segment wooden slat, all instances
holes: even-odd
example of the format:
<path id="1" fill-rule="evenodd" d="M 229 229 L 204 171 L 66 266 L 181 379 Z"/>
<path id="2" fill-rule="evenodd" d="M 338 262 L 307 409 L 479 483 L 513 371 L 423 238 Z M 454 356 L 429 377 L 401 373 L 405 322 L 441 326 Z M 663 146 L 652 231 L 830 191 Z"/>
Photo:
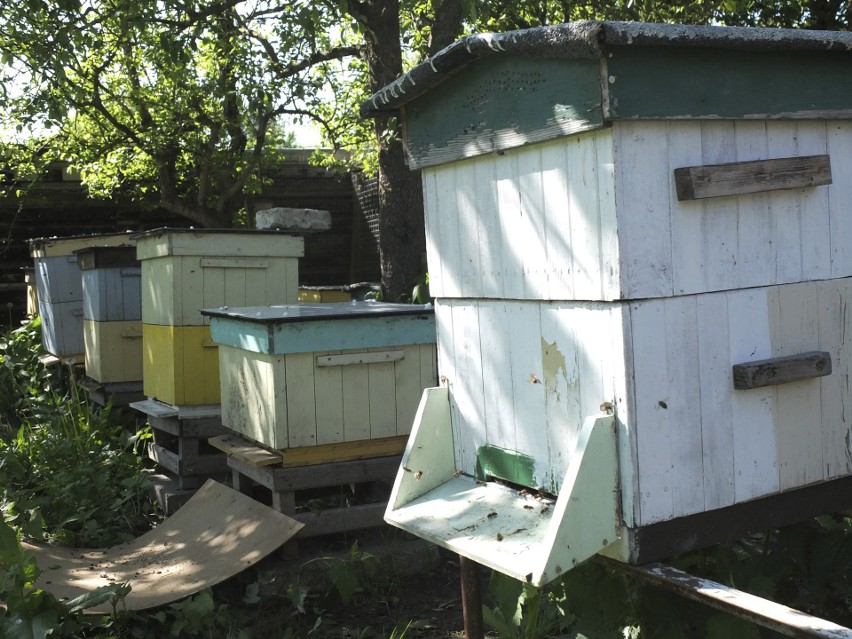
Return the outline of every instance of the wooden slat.
<path id="1" fill-rule="evenodd" d="M 356 353 L 347 353 L 336 355 L 325 355 L 316 357 L 316 366 L 321 367 L 342 366 L 364 364 L 386 363 L 399 361 L 404 358 L 405 352 L 396 350 L 398 351 L 383 351 Z"/>
<path id="2" fill-rule="evenodd" d="M 400 465 L 400 455 L 390 456 L 306 466 L 287 467 L 277 466 L 255 466 L 233 456 L 227 457 L 227 464 L 231 469 L 274 492 L 284 492 L 375 481 L 387 481 L 394 477 Z"/>
<path id="3" fill-rule="evenodd" d="M 601 559 L 609 566 L 624 570 L 648 583 L 674 592 L 685 597 L 790 637 L 815 637 L 829 639 L 852 639 L 852 630 L 827 620 L 812 616 L 784 605 L 750 594 L 711 580 L 700 578 L 672 567 L 656 563 L 637 567 Z"/>
<path id="4" fill-rule="evenodd" d="M 404 435 L 389 437 L 347 442 L 334 443 L 309 447 L 293 448 L 281 451 L 285 465 L 290 466 L 305 465 L 354 460 L 400 454 L 404 450 L 408 437 Z"/>
<path id="5" fill-rule="evenodd" d="M 250 441 L 234 435 L 222 435 L 208 439 L 208 443 L 214 447 L 230 456 L 234 457 L 254 466 L 266 466 L 282 463 L 282 457 L 280 453 L 274 453 L 263 448 Z"/>
<path id="6" fill-rule="evenodd" d="M 364 504 L 342 508 L 334 508 L 317 512 L 300 513 L 292 515 L 294 519 L 305 526 L 297 533 L 297 538 L 304 538 L 374 527 L 383 525 L 383 518 L 386 507 L 386 502 L 378 502 L 379 503 Z"/>
<path id="7" fill-rule="evenodd" d="M 749 194 L 781 189 L 794 189 L 832 184 L 830 160 L 828 155 L 807 156 L 677 168 L 674 172 L 678 200 L 683 201 L 722 196 Z"/>
<path id="8" fill-rule="evenodd" d="M 832 367 L 830 353 L 823 351 L 814 351 L 791 356 L 761 360 L 752 362 L 733 365 L 734 387 L 738 390 L 746 390 L 815 378 L 830 375 L 832 371 Z"/>

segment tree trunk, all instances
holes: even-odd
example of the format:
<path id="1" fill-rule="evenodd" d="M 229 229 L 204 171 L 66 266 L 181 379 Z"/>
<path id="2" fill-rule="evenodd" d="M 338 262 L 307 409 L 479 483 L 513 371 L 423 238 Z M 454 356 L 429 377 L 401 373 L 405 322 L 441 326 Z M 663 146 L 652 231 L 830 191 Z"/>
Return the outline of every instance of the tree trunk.
<path id="1" fill-rule="evenodd" d="M 395 301 L 410 294 L 414 284 L 426 273 L 425 254 L 425 235 L 422 186 L 420 172 L 410 170 L 406 164 L 398 119 L 380 116 L 375 119 L 375 130 L 379 153 L 379 244 L 384 300 Z M 365 57 L 368 67 L 371 92 L 376 92 L 396 79 L 402 72 L 399 4 L 398 0 L 369 0 L 350 3 L 350 13 L 365 26 Z M 461 30 L 461 0 L 446 0 L 436 11 L 443 14 L 433 40 L 434 46 L 439 47 L 449 43 Z M 389 128 L 394 135 L 387 135 Z"/>
<path id="2" fill-rule="evenodd" d="M 377 117 L 374 122 L 379 154 L 378 171 L 379 225 L 379 246 L 384 300 L 395 301 L 405 295 L 424 272 L 425 236 L 422 191 L 420 173 L 409 170 L 405 163 L 404 152 L 398 135 L 389 136 L 385 134 L 389 126 L 397 134 L 399 129 L 398 122 L 389 117 Z M 402 73 L 402 57 L 400 39 L 399 0 L 370 0 L 349 5 L 351 14 L 365 25 L 365 57 L 368 68 L 371 91 L 375 92 L 394 80 Z"/>

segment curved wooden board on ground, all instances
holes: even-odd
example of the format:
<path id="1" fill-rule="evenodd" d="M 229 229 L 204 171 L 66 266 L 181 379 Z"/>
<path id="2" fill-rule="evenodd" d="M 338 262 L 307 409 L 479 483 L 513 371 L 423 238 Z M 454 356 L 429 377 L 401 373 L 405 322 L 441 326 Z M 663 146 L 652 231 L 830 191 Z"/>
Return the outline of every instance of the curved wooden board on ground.
<path id="1" fill-rule="evenodd" d="M 34 552 L 41 574 L 36 585 L 62 599 L 71 599 L 105 585 L 128 582 L 132 589 L 124 601 L 126 609 L 139 610 L 160 606 L 190 595 L 222 581 L 253 565 L 289 540 L 304 525 L 220 483 L 209 479 L 188 502 L 160 525 L 129 543 L 99 550 L 64 548 L 23 544 L 25 549 Z M 113 608 L 107 603 L 86 612 L 109 613 Z"/>

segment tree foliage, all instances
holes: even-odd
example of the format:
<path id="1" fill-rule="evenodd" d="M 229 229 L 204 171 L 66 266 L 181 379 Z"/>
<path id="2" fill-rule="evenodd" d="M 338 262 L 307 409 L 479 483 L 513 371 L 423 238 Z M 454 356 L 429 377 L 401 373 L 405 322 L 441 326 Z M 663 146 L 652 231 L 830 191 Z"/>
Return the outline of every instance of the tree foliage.
<path id="1" fill-rule="evenodd" d="M 304 112 L 302 97 L 317 93 L 323 86 L 312 70 L 325 63 L 357 54 L 357 48 L 343 43 L 347 32 L 333 21 L 333 15 L 312 2 L 290 3 L 284 9 L 270 2 L 224 2 L 201 6 L 181 0 L 147 3 L 124 0 L 99 2 L 36 0 L 9 0 L 0 23 L 0 56 L 17 74 L 8 96 L 10 125 L 43 132 L 53 154 L 69 160 L 82 169 L 83 179 L 93 193 L 108 195 L 123 190 L 141 198 L 156 198 L 159 205 L 201 226 L 230 226 L 246 192 L 257 190 L 260 162 L 271 159 L 262 152 L 275 147 L 275 122 L 281 115 Z"/>
<path id="2" fill-rule="evenodd" d="M 358 102 L 467 31 L 499 31 L 586 19 L 603 19 L 847 29 L 851 12 L 847 0 L 786 0 L 771 3 L 760 0 L 541 0 L 194 0 L 5 0 L 0 23 L 0 86 L 6 109 L 0 120 L 0 131 L 37 132 L 22 145 L 6 146 L 6 156 L 37 173 L 39 159 L 62 157 L 79 168 L 92 194 L 122 195 L 159 205 L 201 227 L 234 225 L 249 196 L 259 190 L 262 164 L 276 162 L 285 132 L 279 121 L 284 115 L 316 122 L 329 146 L 349 150 L 351 161 L 379 173 L 381 256 L 386 295 L 393 299 L 423 274 L 424 241 L 419 177 L 406 169 L 397 118 L 382 117 L 371 123 L 358 119 Z"/>

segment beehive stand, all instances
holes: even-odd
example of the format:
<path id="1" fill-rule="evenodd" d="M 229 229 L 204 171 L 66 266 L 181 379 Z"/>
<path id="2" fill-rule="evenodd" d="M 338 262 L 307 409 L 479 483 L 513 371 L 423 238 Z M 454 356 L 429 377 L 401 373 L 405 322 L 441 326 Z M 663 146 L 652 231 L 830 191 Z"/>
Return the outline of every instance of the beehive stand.
<path id="1" fill-rule="evenodd" d="M 218 406 L 173 406 L 151 399 L 133 402 L 129 406 L 146 415 L 153 434 L 153 440 L 148 446 L 148 455 L 164 472 L 165 478 L 157 489 L 157 496 L 162 509 L 168 514 L 174 513 L 209 478 L 220 480 L 227 479 L 228 469 L 225 457 L 220 451 L 209 446 L 207 439 L 227 432 L 222 425 Z"/>
<path id="2" fill-rule="evenodd" d="M 246 494 L 252 494 L 257 485 L 270 491 L 272 508 L 304 524 L 298 537 L 310 537 L 374 527 L 382 525 L 388 497 L 383 485 L 392 479 L 400 463 L 400 455 L 378 456 L 368 452 L 364 458 L 310 464 L 287 462 L 281 451 L 270 451 L 250 441 L 233 434 L 211 438 L 210 444 L 226 454 L 234 489 Z M 299 498 L 301 492 L 331 487 L 343 487 L 344 491 L 357 484 L 367 484 L 361 490 L 369 493 L 370 502 L 351 506 L 342 505 L 315 512 L 302 512 Z"/>

